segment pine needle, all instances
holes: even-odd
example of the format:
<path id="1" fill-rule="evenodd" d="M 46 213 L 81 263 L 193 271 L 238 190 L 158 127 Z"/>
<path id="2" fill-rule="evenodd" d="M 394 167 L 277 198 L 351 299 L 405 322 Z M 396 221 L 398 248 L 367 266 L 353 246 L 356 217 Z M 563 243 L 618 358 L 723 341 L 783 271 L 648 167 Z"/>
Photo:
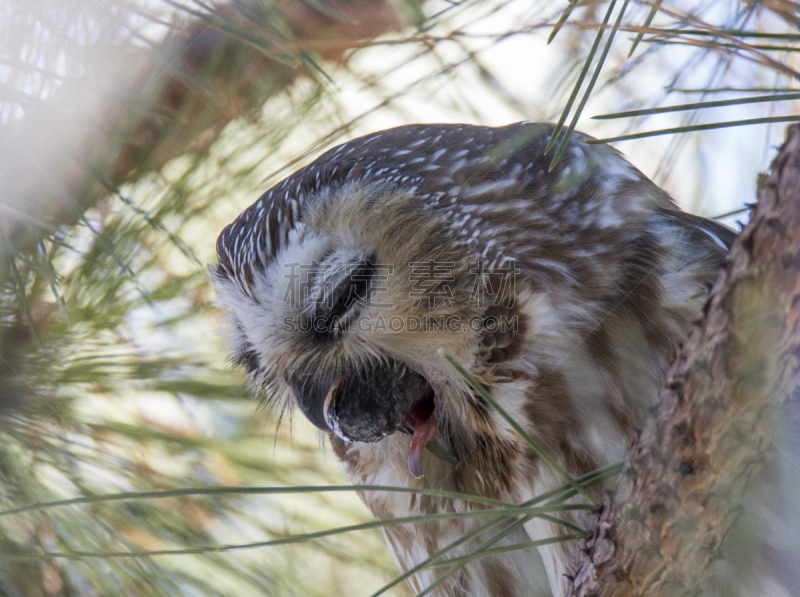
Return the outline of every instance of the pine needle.
<path id="1" fill-rule="evenodd" d="M 568 19 L 576 5 L 578 4 L 579 0 L 569 0 L 568 5 L 562 13 L 557 21 L 548 37 L 547 44 L 549 45 L 553 40 L 564 24 Z"/>
<path id="2" fill-rule="evenodd" d="M 611 0 L 602 24 L 598 31 L 593 44 L 571 93 L 567 101 L 549 141 L 544 151 L 545 156 L 555 144 L 581 87 L 584 79 L 590 67 L 609 20 L 615 4 L 617 0 Z"/>
<path id="3" fill-rule="evenodd" d="M 648 29 L 652 22 L 660 7 L 662 0 L 655 0 L 652 5 L 643 25 L 641 29 Z M 628 55 L 630 57 L 632 56 L 636 48 L 641 41 L 644 35 L 644 31 L 640 31 L 634 40 Z"/>
<path id="4" fill-rule="evenodd" d="M 619 28 L 622 19 L 629 2 L 629 0 L 625 0 L 620 10 L 615 23 L 611 31 L 606 44 L 597 64 L 595 70 L 585 91 L 580 103 L 575 112 L 572 120 L 567 130 L 563 135 L 557 149 L 549 166 L 549 171 L 553 170 L 561 156 L 566 149 L 569 140 L 573 131 L 593 89 L 609 51 L 615 35 Z"/>
<path id="5" fill-rule="evenodd" d="M 706 102 L 698 102 L 662 107 L 627 111 L 594 116 L 593 119 L 600 120 L 646 116 L 656 114 L 730 106 L 737 105 L 777 101 L 800 100 L 800 92 L 792 93 L 768 95 Z"/>
<path id="6" fill-rule="evenodd" d="M 578 484 L 574 478 L 564 469 L 526 432 L 522 428 L 517 421 L 506 412 L 480 383 L 467 371 L 444 349 L 439 349 L 439 354 L 449 362 L 479 395 L 483 399 L 503 417 L 528 445 L 532 448 L 534 452 L 567 482 L 574 489 L 584 497 L 592 506 L 597 505 L 595 501 L 585 489 Z"/>
<path id="7" fill-rule="evenodd" d="M 787 122 L 796 122 L 800 121 L 800 116 L 783 116 L 779 117 L 771 117 L 747 119 L 743 120 L 685 126 L 681 127 L 670 128 L 618 136 L 601 139 L 593 139 L 584 141 L 588 144 L 600 144 L 665 135 L 699 131 L 761 124 Z"/>

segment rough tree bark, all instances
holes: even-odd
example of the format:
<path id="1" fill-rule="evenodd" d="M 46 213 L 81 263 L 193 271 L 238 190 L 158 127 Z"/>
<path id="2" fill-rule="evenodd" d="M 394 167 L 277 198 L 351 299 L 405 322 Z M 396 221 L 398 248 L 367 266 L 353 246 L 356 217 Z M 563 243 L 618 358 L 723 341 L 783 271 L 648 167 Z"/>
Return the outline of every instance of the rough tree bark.
<path id="1" fill-rule="evenodd" d="M 705 315 L 674 362 L 662 388 L 656 416 L 645 427 L 629 451 L 623 475 L 596 518 L 591 538 L 586 541 L 583 561 L 576 572 L 570 594 L 575 597 L 605 597 L 635 595 L 676 597 L 701 594 L 718 581 L 714 576 L 747 491 L 774 453 L 775 412 L 789 399 L 800 378 L 800 126 L 791 126 L 768 175 L 761 178 L 752 218 L 732 247 L 725 269 L 706 301 Z"/>

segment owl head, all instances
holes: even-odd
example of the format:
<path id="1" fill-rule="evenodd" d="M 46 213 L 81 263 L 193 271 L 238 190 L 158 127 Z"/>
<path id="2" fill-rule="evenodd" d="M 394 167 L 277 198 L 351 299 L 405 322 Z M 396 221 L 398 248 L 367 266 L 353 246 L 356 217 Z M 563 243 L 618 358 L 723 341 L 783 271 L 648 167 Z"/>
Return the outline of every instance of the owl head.
<path id="1" fill-rule="evenodd" d="M 211 277 L 231 330 L 233 361 L 247 368 L 249 381 L 273 402 L 297 406 L 317 428 L 351 442 L 377 442 L 397 432 L 412 435 L 408 471 L 422 477 L 422 451 L 427 447 L 441 458 L 454 461 L 460 449 L 452 438 L 469 436 L 455 431 L 475 415 L 476 402 L 466 383 L 437 352 L 444 348 L 470 369 L 510 345 L 518 323 L 498 310 L 496 296 L 502 285 L 507 305 L 514 287 L 509 280 L 490 275 L 469 249 L 415 195 L 406 181 L 347 181 L 305 190 L 302 183 L 317 176 L 311 169 L 298 181 L 270 191 L 221 234 L 218 244 L 219 264 L 210 268 Z"/>

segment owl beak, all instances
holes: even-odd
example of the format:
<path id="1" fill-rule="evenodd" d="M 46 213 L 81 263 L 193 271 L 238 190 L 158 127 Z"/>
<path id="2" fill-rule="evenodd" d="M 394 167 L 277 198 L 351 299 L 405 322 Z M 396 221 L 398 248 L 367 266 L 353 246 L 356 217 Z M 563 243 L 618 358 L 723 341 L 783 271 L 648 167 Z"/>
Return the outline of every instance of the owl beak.
<path id="1" fill-rule="evenodd" d="M 327 383 L 322 379 L 311 376 L 305 376 L 299 379 L 287 380 L 294 393 L 296 403 L 306 418 L 319 429 L 327 432 L 331 431 L 325 416 L 325 407 L 331 393 L 338 386 L 338 379 L 331 383 Z"/>
<path id="2" fill-rule="evenodd" d="M 439 431 L 439 422 L 436 415 L 437 399 L 436 393 L 426 378 L 404 365 L 395 361 L 381 362 L 369 366 L 341 372 L 331 381 L 323 375 L 304 377 L 301 382 L 290 383 L 294 390 L 297 403 L 306 417 L 321 430 L 333 433 L 345 441 L 370 443 L 379 441 L 399 430 L 412 435 L 408 458 L 408 471 L 417 478 L 424 476 L 422 457 L 426 449 L 439 459 L 453 464 L 457 462 L 450 444 Z"/>
<path id="3" fill-rule="evenodd" d="M 323 431 L 332 432 L 344 440 L 360 442 L 376 442 L 395 432 L 408 417 L 412 407 L 423 399 L 432 390 L 426 379 L 400 363 L 390 360 L 346 368 L 331 376 L 324 372 L 302 375 L 287 381 L 293 390 L 297 405 L 309 421 Z"/>
<path id="4" fill-rule="evenodd" d="M 328 429 L 333 430 L 337 422 L 334 416 L 333 410 L 331 407 L 335 396 L 341 383 L 341 377 L 338 377 L 330 387 L 325 397 L 323 404 L 323 415 Z"/>
<path id="5" fill-rule="evenodd" d="M 343 372 L 329 388 L 322 406 L 326 425 L 335 434 L 346 441 L 365 442 L 377 442 L 398 430 L 408 418 L 413 408 L 433 391 L 426 379 L 401 363 L 391 360 L 387 362 L 376 362 L 367 367 L 349 369 Z"/>

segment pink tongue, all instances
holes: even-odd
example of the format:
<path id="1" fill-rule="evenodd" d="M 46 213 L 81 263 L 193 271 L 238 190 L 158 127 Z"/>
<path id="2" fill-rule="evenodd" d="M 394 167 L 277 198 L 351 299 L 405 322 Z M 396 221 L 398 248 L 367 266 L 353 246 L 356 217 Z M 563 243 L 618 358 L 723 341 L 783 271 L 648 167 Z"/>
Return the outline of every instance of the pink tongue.
<path id="1" fill-rule="evenodd" d="M 424 473 L 422 458 L 425 447 L 437 430 L 437 422 L 435 414 L 432 411 L 429 417 L 421 420 L 415 417 L 413 419 L 414 434 L 412 438 L 407 462 L 409 471 L 411 475 L 418 479 L 422 478 Z"/>

